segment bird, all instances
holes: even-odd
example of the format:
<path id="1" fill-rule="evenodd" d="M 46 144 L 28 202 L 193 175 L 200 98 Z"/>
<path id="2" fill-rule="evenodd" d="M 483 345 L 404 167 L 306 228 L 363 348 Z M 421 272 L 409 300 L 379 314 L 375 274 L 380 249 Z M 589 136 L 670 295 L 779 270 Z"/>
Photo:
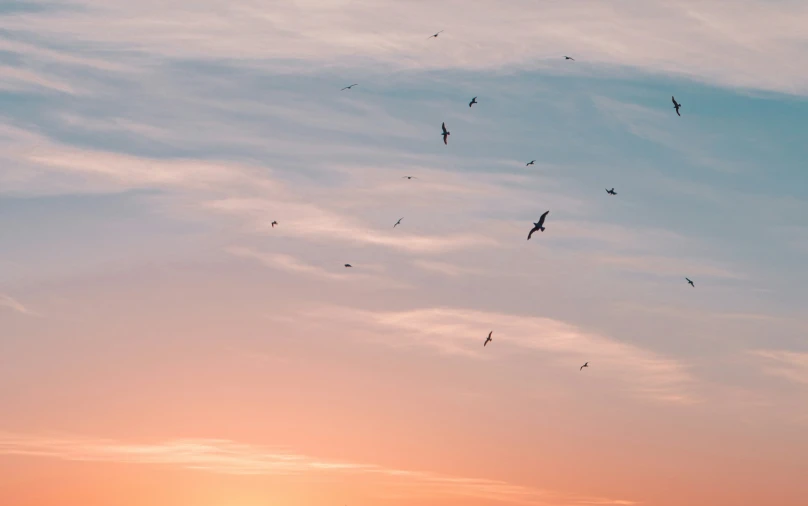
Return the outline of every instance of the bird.
<path id="1" fill-rule="evenodd" d="M 565 60 L 568 60 L 575 61 L 574 58 L 568 56 L 564 56 Z"/>
<path id="2" fill-rule="evenodd" d="M 545 228 L 543 225 L 545 219 L 549 212 L 549 210 L 542 214 L 539 221 L 534 223 L 534 227 L 531 229 L 527 238 L 529 240 L 534 232 L 539 231 L 539 230 L 543 232 Z"/>
<path id="3" fill-rule="evenodd" d="M 433 38 L 437 38 L 440 32 L 441 33 L 445 30 L 442 30 L 428 37 L 428 39 Z"/>
<path id="4" fill-rule="evenodd" d="M 276 225 L 278 225 L 278 222 L 276 221 L 272 221 L 271 225 L 273 229 Z"/>
<path id="5" fill-rule="evenodd" d="M 446 145 L 448 144 L 447 139 L 450 134 L 450 133 L 446 128 L 445 123 L 446 122 L 442 123 L 442 133 L 444 144 Z"/>
<path id="6" fill-rule="evenodd" d="M 685 278 L 688 283 L 693 287 L 695 287 L 694 282 L 688 278 L 687 277 Z"/>
<path id="7" fill-rule="evenodd" d="M 492 341 L 492 332 L 494 331 L 491 331 L 488 336 L 484 342 L 484 348 L 488 343 L 488 342 Z"/>
<path id="8" fill-rule="evenodd" d="M 401 218 L 395 223 L 393 228 L 394 228 L 399 225 L 401 221 L 403 218 L 403 217 Z"/>
<path id="9" fill-rule="evenodd" d="M 535 164 L 535 160 L 533 160 L 529 162 L 525 165 L 528 166 L 533 165 Z"/>
<path id="10" fill-rule="evenodd" d="M 413 176 L 404 176 L 401 178 L 405 178 L 409 180 L 410 180 L 414 178 L 417 179 L 417 177 Z"/>
<path id="11" fill-rule="evenodd" d="M 588 367 L 588 362 L 587 362 L 579 368 L 579 370 L 580 372 L 583 368 Z"/>
<path id="12" fill-rule="evenodd" d="M 350 264 L 346 264 L 348 263 L 344 264 L 344 267 L 346 268 L 350 268 L 353 266 Z"/>
<path id="13" fill-rule="evenodd" d="M 674 109 L 675 109 L 678 116 L 682 116 L 681 115 L 679 111 L 681 104 L 677 102 L 673 96 L 672 97 L 672 101 L 674 105 Z"/>
<path id="14" fill-rule="evenodd" d="M 347 86 L 341 89 L 341 91 L 343 91 L 347 89 L 351 89 L 355 86 L 359 84 L 357 83 Z"/>
<path id="15" fill-rule="evenodd" d="M 606 189 L 606 192 L 611 195 L 617 195 L 617 194 L 614 190 L 614 188 L 610 189 L 612 190 Z"/>
<path id="16" fill-rule="evenodd" d="M 469 106 L 471 109 L 472 105 L 478 103 L 476 99 L 478 98 L 476 96 L 470 101 Z"/>

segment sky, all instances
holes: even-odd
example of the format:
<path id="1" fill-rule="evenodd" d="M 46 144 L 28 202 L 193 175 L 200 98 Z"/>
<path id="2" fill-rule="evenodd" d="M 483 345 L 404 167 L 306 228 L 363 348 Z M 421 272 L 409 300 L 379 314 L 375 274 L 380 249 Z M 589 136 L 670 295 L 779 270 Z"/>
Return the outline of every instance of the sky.
<path id="1" fill-rule="evenodd" d="M 808 137 L 804 126 L 808 113 L 808 4 L 799 1 L 633 0 L 562 1 L 132 0 L 0 1 L 0 496 L 8 506 L 410 506 L 716 506 L 803 505 L 808 489 L 808 293 Z M 545 231 L 525 239 L 534 222 L 549 209 Z M 441 122 L 452 132 L 447 146 L 440 137 Z"/>

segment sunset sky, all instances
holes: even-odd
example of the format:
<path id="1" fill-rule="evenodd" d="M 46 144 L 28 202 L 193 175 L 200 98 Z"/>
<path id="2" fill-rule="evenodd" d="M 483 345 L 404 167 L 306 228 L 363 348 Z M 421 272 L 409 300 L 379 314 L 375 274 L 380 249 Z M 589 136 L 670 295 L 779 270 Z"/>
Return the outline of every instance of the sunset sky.
<path id="1" fill-rule="evenodd" d="M 439 0 L 0 0 L 0 506 L 805 506 L 808 484 L 808 2 L 795 0 Z M 525 240 L 533 222 L 549 209 L 545 231 Z M 447 147 L 440 137 L 441 122 L 452 132 Z M 670 95 L 683 105 L 677 118 Z"/>

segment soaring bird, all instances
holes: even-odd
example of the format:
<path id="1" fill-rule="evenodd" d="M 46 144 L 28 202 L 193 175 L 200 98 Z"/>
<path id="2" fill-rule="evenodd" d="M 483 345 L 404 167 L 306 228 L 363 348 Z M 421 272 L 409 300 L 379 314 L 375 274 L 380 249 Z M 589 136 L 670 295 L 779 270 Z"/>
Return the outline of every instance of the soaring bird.
<path id="1" fill-rule="evenodd" d="M 349 86 L 347 86 L 341 89 L 341 91 L 343 91 L 347 89 L 353 89 L 351 88 L 359 84 L 356 83 L 354 84 L 353 84 Z"/>
<path id="2" fill-rule="evenodd" d="M 488 342 L 492 341 L 492 332 L 494 331 L 491 331 L 488 336 L 484 342 L 484 348 L 488 343 Z"/>
<path id="3" fill-rule="evenodd" d="M 542 214 L 539 221 L 534 223 L 534 227 L 531 229 L 527 238 L 529 240 L 534 232 L 539 231 L 539 230 L 543 232 L 545 228 L 543 224 L 549 212 L 549 210 Z"/>
<path id="4" fill-rule="evenodd" d="M 448 144 L 447 139 L 450 134 L 450 133 L 446 128 L 445 123 L 446 122 L 442 123 L 442 133 L 444 144 L 446 145 Z"/>
<path id="5" fill-rule="evenodd" d="M 611 195 L 617 195 L 613 187 L 611 190 L 607 189 L 606 190 L 607 193 Z"/>
<path id="6" fill-rule="evenodd" d="M 672 97 L 672 101 L 674 105 L 674 109 L 675 109 L 678 116 L 682 116 L 681 115 L 679 111 L 681 104 L 677 102 L 673 96 Z"/>
<path id="7" fill-rule="evenodd" d="M 533 165 L 535 164 L 535 160 L 533 160 L 529 162 L 525 165 L 528 166 Z"/>
<path id="8" fill-rule="evenodd" d="M 272 221 L 271 225 L 273 229 L 276 225 L 278 225 L 278 222 L 276 221 Z"/>
<path id="9" fill-rule="evenodd" d="M 404 176 L 401 178 L 405 178 L 409 180 L 410 180 L 414 178 L 417 179 L 417 177 L 413 176 Z"/>
<path id="10" fill-rule="evenodd" d="M 587 362 L 579 368 L 579 371 L 586 367 L 588 367 L 588 362 Z"/>
<path id="11" fill-rule="evenodd" d="M 344 267 L 349 268 L 353 267 L 352 266 L 351 264 L 346 264 L 348 263 L 344 264 Z"/>
<path id="12" fill-rule="evenodd" d="M 393 228 L 394 228 L 400 224 L 403 218 L 403 217 L 401 218 L 395 223 Z"/>
<path id="13" fill-rule="evenodd" d="M 445 30 L 442 30 L 428 37 L 428 39 L 435 38 L 437 38 L 440 32 L 441 33 Z"/>
<path id="14" fill-rule="evenodd" d="M 688 278 L 686 276 L 686 281 L 693 287 L 695 287 L 694 282 Z"/>
<path id="15" fill-rule="evenodd" d="M 476 99 L 478 98 L 476 96 L 470 101 L 469 106 L 470 107 L 472 107 L 472 105 L 478 103 Z"/>
<path id="16" fill-rule="evenodd" d="M 564 56 L 565 60 L 570 60 L 575 61 L 574 58 L 568 56 Z"/>

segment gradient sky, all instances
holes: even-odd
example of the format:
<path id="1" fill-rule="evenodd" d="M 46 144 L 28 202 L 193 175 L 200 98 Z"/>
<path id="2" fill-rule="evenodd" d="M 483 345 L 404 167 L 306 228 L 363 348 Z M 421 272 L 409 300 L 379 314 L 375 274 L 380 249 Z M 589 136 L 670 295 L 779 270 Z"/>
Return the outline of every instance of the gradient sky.
<path id="1" fill-rule="evenodd" d="M 578 505 L 716 506 L 805 505 L 808 470 L 808 133 L 808 3 L 801 1 L 632 0 L 614 1 L 80 0 L 0 1 L 0 503 L 11 506 L 389 506 Z M 549 209 L 546 231 L 525 242 L 531 223 Z M 444 120 L 452 133 L 447 147 L 438 135 Z M 671 94 L 683 104 L 679 118 L 672 109 Z"/>

